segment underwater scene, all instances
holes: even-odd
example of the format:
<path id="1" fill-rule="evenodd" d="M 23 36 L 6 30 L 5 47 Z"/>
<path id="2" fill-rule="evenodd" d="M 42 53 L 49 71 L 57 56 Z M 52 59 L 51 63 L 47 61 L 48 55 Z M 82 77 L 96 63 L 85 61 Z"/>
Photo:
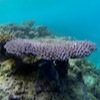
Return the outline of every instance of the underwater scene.
<path id="1" fill-rule="evenodd" d="M 100 100 L 100 61 L 99 57 L 100 53 L 100 1 L 98 0 L 50 0 L 0 0 L 0 100 Z"/>

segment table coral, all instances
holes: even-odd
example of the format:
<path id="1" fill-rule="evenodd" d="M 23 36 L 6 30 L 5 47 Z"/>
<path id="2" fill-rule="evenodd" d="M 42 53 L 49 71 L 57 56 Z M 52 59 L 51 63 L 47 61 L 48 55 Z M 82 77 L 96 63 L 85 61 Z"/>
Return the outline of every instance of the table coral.
<path id="1" fill-rule="evenodd" d="M 7 53 L 13 55 L 17 57 L 19 56 L 20 57 L 24 55 L 31 55 L 39 57 L 42 59 L 39 63 L 37 63 L 38 68 L 40 72 L 41 74 L 42 72 L 42 76 L 44 76 L 48 82 L 52 81 L 52 80 L 56 82 L 57 87 L 62 91 L 63 90 L 59 88 L 61 87 L 60 77 L 65 76 L 67 76 L 66 75 L 68 71 L 68 60 L 71 58 L 82 58 L 88 56 L 94 51 L 96 50 L 96 44 L 89 41 L 85 41 L 73 40 L 74 41 L 68 40 L 69 41 L 64 40 L 48 39 L 33 39 L 35 40 L 29 39 L 13 39 L 15 40 L 8 41 L 4 46 L 5 49 Z M 81 77 L 82 76 L 78 77 L 81 78 Z M 59 91 L 58 88 L 57 90 Z"/>
<path id="2" fill-rule="evenodd" d="M 81 58 L 87 56 L 89 56 L 95 49 L 96 51 L 96 45 L 93 43 L 89 41 L 71 41 L 59 40 L 61 41 L 57 40 L 44 40 L 46 39 L 42 40 L 40 39 L 35 40 L 23 39 L 14 39 L 16 40 L 12 40 L 6 43 L 4 47 L 5 48 L 7 53 L 15 55 L 32 54 L 32 55 L 41 57 L 42 59 L 49 60 L 57 60 L 62 61 L 72 58 Z"/>

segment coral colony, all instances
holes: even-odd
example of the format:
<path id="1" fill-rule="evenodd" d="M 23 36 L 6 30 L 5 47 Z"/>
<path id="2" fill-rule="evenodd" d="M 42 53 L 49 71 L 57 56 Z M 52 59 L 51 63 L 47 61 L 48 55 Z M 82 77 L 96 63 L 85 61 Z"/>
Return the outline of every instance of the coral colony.
<path id="1" fill-rule="evenodd" d="M 50 33 L 46 26 L 42 25 L 38 26 L 35 26 L 35 22 L 33 21 L 27 21 L 25 22 L 24 22 L 20 25 L 13 23 L 12 23 L 5 25 L 0 25 L 0 32 L 4 33 L 3 34 L 7 33 L 8 34 L 12 34 L 16 36 L 17 37 L 24 38 L 28 38 L 43 37 L 50 36 L 51 35 L 51 31 Z"/>
<path id="2" fill-rule="evenodd" d="M 71 41 L 71 40 L 66 41 L 66 40 L 48 39 L 15 39 L 8 41 L 4 46 L 4 48 L 8 54 L 13 55 L 17 57 L 20 57 L 24 55 L 31 55 L 37 57 L 39 57 L 41 60 L 42 64 L 38 63 L 38 69 L 39 69 L 41 74 L 45 77 L 48 82 L 53 81 L 55 81 L 56 85 L 59 88 L 60 92 L 61 82 L 60 77 L 62 77 L 66 76 L 68 69 L 68 60 L 71 58 L 82 58 L 88 56 L 94 51 L 96 50 L 96 45 L 93 43 L 89 41 L 80 41 L 76 40 Z"/>
<path id="3" fill-rule="evenodd" d="M 95 49 L 96 51 L 96 45 L 93 43 L 89 41 L 72 41 L 58 40 L 60 41 L 52 39 L 45 40 L 45 39 L 43 40 L 39 39 L 35 40 L 27 39 L 14 39 L 16 40 L 12 40 L 6 43 L 4 47 L 6 49 L 7 53 L 17 55 L 15 56 L 19 55 L 22 56 L 20 55 L 27 54 L 25 55 L 32 54 L 34 56 L 38 56 L 42 59 L 49 60 L 54 60 L 63 61 L 72 58 L 80 58 L 90 55 Z"/>

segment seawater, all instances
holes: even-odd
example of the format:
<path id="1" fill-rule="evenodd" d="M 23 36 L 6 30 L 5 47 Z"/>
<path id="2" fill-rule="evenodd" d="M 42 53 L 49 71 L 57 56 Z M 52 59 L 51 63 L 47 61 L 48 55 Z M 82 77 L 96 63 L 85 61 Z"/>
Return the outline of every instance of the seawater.
<path id="1" fill-rule="evenodd" d="M 99 60 L 100 54 L 100 0 L 0 0 L 0 23 L 10 23 L 14 22 L 16 23 L 20 23 L 27 20 L 35 20 L 38 26 L 39 25 L 45 25 L 56 35 L 65 36 L 69 36 L 67 35 L 77 38 L 75 39 L 90 40 L 96 43 L 98 48 L 97 51 L 90 56 L 89 59 L 91 61 L 99 67 L 100 65 L 100 58 Z"/>

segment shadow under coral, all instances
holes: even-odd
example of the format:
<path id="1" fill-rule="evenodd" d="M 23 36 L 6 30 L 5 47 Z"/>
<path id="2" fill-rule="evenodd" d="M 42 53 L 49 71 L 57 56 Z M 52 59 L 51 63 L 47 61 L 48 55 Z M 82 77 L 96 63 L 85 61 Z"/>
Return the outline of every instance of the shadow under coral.
<path id="1" fill-rule="evenodd" d="M 56 61 L 56 62 L 45 60 L 40 60 L 34 63 L 25 63 L 20 60 L 22 59 L 18 59 L 15 61 L 17 61 L 15 66 L 13 68 L 12 66 L 11 74 L 14 75 L 19 75 L 25 77 L 32 75 L 30 76 L 34 75 L 32 76 L 35 77 L 36 87 L 36 93 L 45 92 L 63 92 L 64 90 L 63 85 L 62 87 L 63 83 L 63 80 L 65 80 L 65 78 L 67 82 L 67 74 L 68 68 L 67 69 L 68 65 L 67 66 L 68 62 L 66 61 L 60 62 L 62 61 Z"/>

